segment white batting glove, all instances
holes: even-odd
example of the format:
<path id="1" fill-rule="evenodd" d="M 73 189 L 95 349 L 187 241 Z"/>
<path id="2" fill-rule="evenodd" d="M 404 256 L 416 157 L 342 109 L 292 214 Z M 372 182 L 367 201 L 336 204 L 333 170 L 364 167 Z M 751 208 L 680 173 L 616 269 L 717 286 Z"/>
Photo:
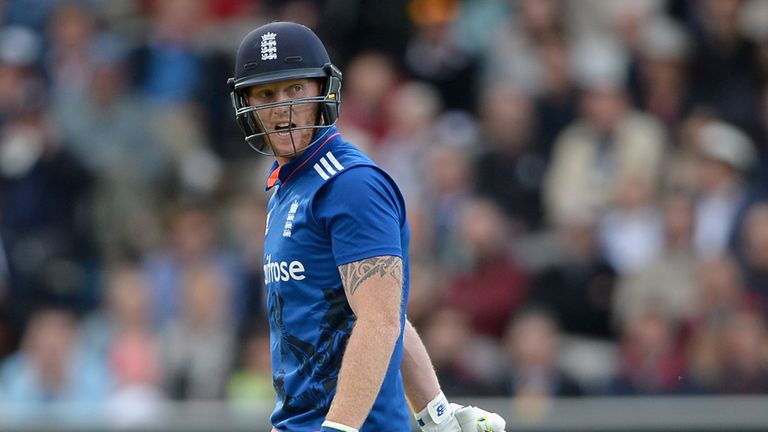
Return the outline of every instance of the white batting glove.
<path id="1" fill-rule="evenodd" d="M 451 404 L 454 415 L 460 426 L 462 432 L 505 432 L 506 422 L 500 415 L 483 410 L 477 407 L 469 406 L 463 407 L 457 404 Z"/>
<path id="2" fill-rule="evenodd" d="M 423 410 L 415 414 L 416 421 L 422 432 L 461 432 L 461 428 L 453 412 L 453 407 L 448 402 L 443 393 L 441 391 L 433 400 L 429 402 Z"/>
<path id="3" fill-rule="evenodd" d="M 421 411 L 415 415 L 417 423 L 423 432 L 505 432 L 505 421 L 497 414 L 488 412 L 479 408 L 470 406 L 463 406 L 456 404 L 449 404 L 442 392 Z"/>

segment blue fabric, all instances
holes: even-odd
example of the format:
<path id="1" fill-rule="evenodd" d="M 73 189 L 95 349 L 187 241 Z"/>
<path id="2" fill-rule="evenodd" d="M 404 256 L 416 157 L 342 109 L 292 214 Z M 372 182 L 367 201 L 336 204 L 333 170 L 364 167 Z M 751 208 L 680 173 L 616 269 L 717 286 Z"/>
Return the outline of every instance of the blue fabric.
<path id="1" fill-rule="evenodd" d="M 337 265 L 380 255 L 396 255 L 404 258 L 405 281 L 401 309 L 401 326 L 404 322 L 408 293 L 408 270 L 407 263 L 409 234 L 402 197 L 393 181 L 352 145 L 343 141 L 332 127 L 328 141 L 322 142 L 280 168 L 280 182 L 269 201 L 265 245 L 264 270 L 271 335 L 273 381 L 277 395 L 276 407 L 270 420 L 277 429 L 294 432 L 314 432 L 319 430 L 334 396 L 342 355 L 356 318 L 347 302 Z M 399 368 L 402 357 L 402 336 L 401 332 L 382 386 L 370 414 L 360 431 L 410 430 L 410 418 Z"/>
<path id="2" fill-rule="evenodd" d="M 362 166 L 351 169 L 342 176 L 335 178 L 318 194 L 319 198 L 315 203 L 316 209 L 315 214 L 318 221 L 330 235 L 334 257 L 337 266 L 376 256 L 389 255 L 403 257 L 403 251 L 400 236 L 400 229 L 405 220 L 404 207 L 392 183 L 386 179 L 380 171 L 368 166 Z"/>

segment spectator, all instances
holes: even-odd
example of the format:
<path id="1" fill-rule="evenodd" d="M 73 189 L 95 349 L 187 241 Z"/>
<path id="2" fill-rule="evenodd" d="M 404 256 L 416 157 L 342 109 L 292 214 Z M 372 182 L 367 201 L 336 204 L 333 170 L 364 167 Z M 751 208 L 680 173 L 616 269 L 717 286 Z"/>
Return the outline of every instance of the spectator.
<path id="1" fill-rule="evenodd" d="M 473 332 L 468 317 L 460 311 L 447 307 L 442 307 L 434 310 L 429 320 L 421 331 L 424 344 L 430 355 L 443 391 L 449 396 L 470 395 L 482 395 L 488 393 L 491 383 L 498 379 L 497 372 L 499 361 L 496 345 L 480 335 Z"/>
<path id="2" fill-rule="evenodd" d="M 503 345 L 506 361 L 506 377 L 502 391 L 499 395 L 523 398 L 530 397 L 573 397 L 583 395 L 581 385 L 558 367 L 559 340 L 559 329 L 554 317 L 546 310 L 533 307 L 522 311 L 514 317 L 507 329 Z"/>
<path id="3" fill-rule="evenodd" d="M 226 311 L 228 301 L 225 274 L 220 273 L 220 268 L 202 263 L 198 263 L 184 271 L 181 276 L 183 304 L 178 318 L 168 322 L 161 335 L 161 351 L 163 378 L 167 394 L 172 398 L 178 400 L 207 400 L 223 398 L 225 392 L 227 375 L 231 366 L 234 352 L 234 328 Z"/>
<path id="4" fill-rule="evenodd" d="M 472 137 L 456 140 L 460 130 L 465 130 L 473 128 L 473 121 L 460 114 L 447 114 L 439 120 L 435 128 L 437 132 L 443 131 L 436 140 L 442 144 L 429 147 L 424 157 L 424 165 L 436 168 L 428 171 L 423 180 L 426 194 L 423 199 L 425 207 L 433 215 L 434 237 L 435 242 L 433 248 L 436 259 L 440 265 L 449 267 L 460 265 L 465 260 L 467 251 L 461 247 L 461 222 L 459 217 L 460 209 L 473 199 L 472 191 L 473 177 L 467 153 L 472 150 L 465 145 L 474 141 Z M 452 140 L 447 139 L 453 134 Z"/>
<path id="5" fill-rule="evenodd" d="M 491 198 L 509 217 L 513 226 L 513 230 L 527 232 L 537 228 L 544 218 L 541 203 L 541 192 L 546 163 L 537 140 L 537 132 L 531 99 L 509 83 L 496 83 L 483 92 L 480 109 L 484 134 L 478 146 L 481 150 L 474 160 L 476 193 Z"/>
<path id="6" fill-rule="evenodd" d="M 171 0 L 152 3 L 149 36 L 148 41 L 134 52 L 132 59 L 137 71 L 136 76 L 137 85 L 149 105 L 151 124 L 158 138 L 158 145 L 172 155 L 177 170 L 181 191 L 205 195 L 210 193 L 218 186 L 221 172 L 220 162 L 210 149 L 207 139 L 210 118 L 219 113 L 206 114 L 206 106 L 198 102 L 206 99 L 209 80 L 217 75 L 211 76 L 213 59 L 199 47 L 201 28 L 204 23 L 205 2 L 200 0 Z"/>
<path id="7" fill-rule="evenodd" d="M 147 424 L 158 417 L 163 397 L 159 383 L 159 361 L 155 338 L 151 330 L 149 292 L 146 279 L 136 266 L 126 263 L 119 263 L 109 268 L 106 278 L 106 297 L 101 309 L 98 309 L 85 319 L 81 329 L 83 350 L 91 357 L 103 359 L 115 384 L 105 402 L 111 424 L 120 427 L 134 427 Z"/>
<path id="8" fill-rule="evenodd" d="M 758 153 L 758 163 L 756 173 L 752 182 L 755 188 L 761 191 L 768 190 L 768 154 L 766 151 L 766 143 L 768 143 L 768 79 L 766 79 L 762 91 L 762 96 L 759 114 L 760 120 L 761 130 L 755 142 Z M 768 48 L 766 48 L 766 62 L 768 70 Z M 768 41 L 765 46 L 768 47 Z"/>
<path id="9" fill-rule="evenodd" d="M 110 353 L 109 362 L 115 381 L 116 387 L 105 402 L 111 425 L 122 428 L 131 427 L 147 426 L 151 425 L 159 419 L 161 414 L 165 397 L 162 392 L 159 385 L 159 372 L 156 349 L 151 335 L 138 329 L 133 329 L 120 334 L 114 342 Z"/>
<path id="10" fill-rule="evenodd" d="M 622 322 L 638 308 L 658 307 L 676 323 L 680 324 L 690 318 L 698 295 L 696 278 L 698 267 L 692 245 L 693 213 L 693 198 L 683 192 L 672 192 L 664 198 L 661 211 L 663 222 L 663 245 L 659 253 L 636 273 L 625 276 L 619 279 L 614 299 L 613 312 L 615 322 Z"/>
<path id="11" fill-rule="evenodd" d="M 267 215 L 266 203 L 263 194 L 255 194 L 250 191 L 257 187 L 262 187 L 263 178 L 259 175 L 258 185 L 250 188 L 235 196 L 226 214 L 224 227 L 227 249 L 237 255 L 233 259 L 242 263 L 244 275 L 241 283 L 243 292 L 237 300 L 238 304 L 237 308 L 242 311 L 242 322 L 239 328 L 247 328 L 257 322 L 266 322 L 266 299 L 264 286 L 263 257 L 264 238 Z"/>
<path id="12" fill-rule="evenodd" d="M 687 323 L 688 333 L 687 337 L 690 354 L 689 369 L 693 382 L 705 389 L 712 385 L 709 381 L 718 365 L 720 331 L 723 322 L 730 316 L 749 304 L 741 273 L 733 257 L 726 255 L 714 257 L 700 259 L 697 270 L 697 294 L 693 305 L 694 309 L 692 314 Z"/>
<path id="13" fill-rule="evenodd" d="M 695 104 L 712 107 L 718 115 L 726 121 L 746 131 L 751 135 L 755 133 L 757 125 L 754 114 L 759 108 L 760 79 L 756 44 L 745 37 L 739 25 L 739 14 L 744 2 L 734 1 L 705 0 L 691 4 L 693 15 L 694 48 L 691 67 L 696 73 L 691 76 Z"/>
<path id="14" fill-rule="evenodd" d="M 684 28 L 670 18 L 663 16 L 657 16 L 644 24 L 639 33 L 637 55 L 633 64 L 633 71 L 636 75 L 631 87 L 636 105 L 654 116 L 668 127 L 673 127 L 683 119 L 692 108 L 693 103 L 690 85 L 689 66 L 691 51 L 690 37 Z"/>
<path id="15" fill-rule="evenodd" d="M 596 216 L 583 213 L 573 213 L 559 221 L 555 228 L 556 243 L 553 253 L 558 256 L 533 276 L 531 300 L 551 310 L 559 323 L 564 333 L 581 337 L 609 339 L 613 336 L 611 324 L 612 319 L 611 310 L 616 273 L 609 263 L 600 255 L 596 235 Z"/>
<path id="16" fill-rule="evenodd" d="M 765 321 L 759 310 L 743 308 L 736 311 L 732 314 L 728 315 L 722 325 L 718 349 L 720 359 L 713 389 L 717 394 L 768 394 L 768 365 L 766 355 L 768 347 L 768 340 Z"/>
<path id="17" fill-rule="evenodd" d="M 648 115 L 632 110 L 628 103 L 624 88 L 626 76 L 626 62 L 624 52 L 614 44 L 604 40 L 584 41 L 573 53 L 578 62 L 574 66 L 577 81 L 583 90 L 579 119 L 562 132 L 555 145 L 553 158 L 545 183 L 545 202 L 547 213 L 551 220 L 559 219 L 573 207 L 586 207 L 587 211 L 602 211 L 616 198 L 617 186 L 625 183 L 627 178 L 640 178 L 650 183 L 651 191 L 656 188 L 666 150 L 664 131 L 660 124 Z"/>
<path id="18" fill-rule="evenodd" d="M 719 255 L 721 256 L 703 258 L 699 260 L 696 273 L 697 277 L 697 292 L 690 324 L 693 330 L 711 328 L 721 321 L 723 317 L 749 303 L 749 298 L 744 284 L 743 275 L 733 257 L 729 255 Z"/>
<path id="19" fill-rule="evenodd" d="M 690 350 L 693 355 L 689 367 L 691 378 L 703 391 L 716 394 L 765 394 L 768 390 L 768 368 L 766 368 L 766 329 L 763 315 L 758 309 L 747 307 L 738 307 L 724 312 L 718 321 L 711 322 L 709 328 L 704 329 L 693 338 L 690 345 Z"/>
<path id="20" fill-rule="evenodd" d="M 529 287 L 528 276 L 509 254 L 507 247 L 509 236 L 508 225 L 499 209 L 489 201 L 478 200 L 468 203 L 460 212 L 459 227 L 464 248 L 471 254 L 469 267 L 447 282 L 445 302 L 462 313 L 469 319 L 472 330 L 480 335 L 500 340 L 504 332 L 507 322 L 522 305 L 528 295 Z"/>
<path id="21" fill-rule="evenodd" d="M 610 383 L 607 390 L 609 394 L 620 395 L 646 395 L 675 394 L 684 390 L 684 383 L 681 378 L 684 373 L 686 357 L 682 348 L 678 342 L 679 327 L 661 311 L 652 307 L 637 310 L 622 323 L 621 346 L 619 354 L 619 372 Z"/>
<path id="22" fill-rule="evenodd" d="M 159 236 L 156 216 L 159 198 L 150 185 L 166 178 L 171 170 L 169 156 L 146 125 L 148 118 L 145 108 L 132 94 L 127 82 L 127 60 L 128 48 L 123 41 L 114 35 L 102 34 L 87 42 L 88 76 L 80 93 L 65 95 L 60 93 L 55 101 L 53 109 L 69 149 L 98 181 L 93 208 L 95 225 L 94 232 L 103 254 L 113 259 L 127 251 L 143 251 L 156 244 Z M 82 59 L 71 60 L 81 66 Z"/>
<path id="23" fill-rule="evenodd" d="M 184 291 L 183 276 L 190 269 L 212 266 L 224 279 L 221 284 L 215 286 L 223 291 L 220 305 L 225 308 L 222 312 L 233 319 L 232 324 L 241 324 L 246 312 L 244 308 L 248 303 L 244 300 L 245 290 L 245 270 L 240 260 L 220 244 L 219 232 L 215 216 L 211 208 L 204 204 L 196 203 L 180 203 L 171 210 L 167 247 L 145 257 L 142 267 L 149 281 L 152 307 L 152 321 L 156 329 L 162 328 L 169 322 L 179 318 L 181 309 L 180 299 L 186 295 Z"/>
<path id="24" fill-rule="evenodd" d="M 624 184 L 617 185 L 614 205 L 599 222 L 599 238 L 603 254 L 607 260 L 618 273 L 624 275 L 635 273 L 648 264 L 653 257 L 657 255 L 661 246 L 663 234 L 661 216 L 656 204 L 656 196 L 649 179 L 640 177 L 624 177 Z"/>
<path id="25" fill-rule="evenodd" d="M 339 123 L 340 128 L 345 131 L 345 137 L 354 132 L 363 136 L 362 140 L 350 138 L 351 142 L 368 142 L 371 146 L 376 143 L 387 134 L 389 124 L 385 121 L 387 100 L 395 90 L 396 82 L 398 78 L 393 59 L 385 53 L 372 51 L 367 51 L 359 54 L 352 59 L 346 69 L 344 77 L 345 88 L 343 114 L 340 118 Z M 407 105 L 399 107 L 405 109 L 411 108 Z"/>
<path id="26" fill-rule="evenodd" d="M 37 303 L 52 296 L 66 298 L 83 308 L 90 300 L 84 289 L 85 261 L 91 257 L 88 220 L 80 215 L 78 210 L 87 200 L 93 179 L 68 150 L 56 132 L 44 104 L 45 94 L 28 88 L 22 103 L 0 131 L 0 233 L 7 256 L 10 287 L 7 300 L 15 306 L 11 311 L 17 327 L 25 320 L 26 315 Z"/>
<path id="27" fill-rule="evenodd" d="M 371 152 L 374 159 L 398 182 L 407 201 L 424 200 L 428 191 L 421 174 L 424 165 L 428 160 L 428 154 L 438 146 L 434 144 L 437 117 L 441 109 L 441 100 L 434 87 L 424 82 L 410 81 L 398 86 L 388 98 L 384 110 L 387 133 Z"/>
<path id="28" fill-rule="evenodd" d="M 51 403 L 72 403 L 93 404 L 101 401 L 110 393 L 112 382 L 103 359 L 88 356 L 77 348 L 78 326 L 74 316 L 64 309 L 48 308 L 40 310 L 32 316 L 22 342 L 22 349 L 17 353 L 4 360 L 0 369 L 0 387 L 6 402 L 12 404 L 17 411 L 8 415 L 26 415 L 28 410 L 40 409 Z M 48 412 L 51 414 L 77 417 L 86 413 L 69 407 L 66 412 Z"/>
<path id="29" fill-rule="evenodd" d="M 576 119 L 578 112 L 578 105 L 579 93 L 570 73 L 572 60 L 569 53 L 568 40 L 563 36 L 553 36 L 541 40 L 537 46 L 537 56 L 542 68 L 541 73 L 543 77 L 542 91 L 534 97 L 537 123 L 538 147 L 538 152 L 544 155 L 548 166 L 552 155 L 554 143 L 562 131 Z"/>
<path id="30" fill-rule="evenodd" d="M 29 95 L 35 92 L 41 93 L 42 84 L 39 68 L 42 42 L 37 34 L 33 33 L 30 29 L 19 26 L 8 26 L 0 30 L 0 126 L 14 116 L 19 108 L 29 104 Z"/>
<path id="31" fill-rule="evenodd" d="M 46 32 L 50 42 L 44 61 L 44 68 L 51 82 L 51 93 L 55 101 L 82 98 L 88 91 L 94 69 L 92 46 L 98 30 L 94 10 L 76 2 L 63 2 L 55 8 L 46 28 Z M 124 75 L 126 65 L 122 65 L 120 69 Z"/>
<path id="32" fill-rule="evenodd" d="M 16 24 L 26 26 L 38 32 L 42 30 L 50 16 L 56 8 L 62 2 L 55 0 L 9 0 L 3 7 L 3 24 L 8 24 L 12 25 Z"/>
<path id="33" fill-rule="evenodd" d="M 537 56 L 540 44 L 545 44 L 554 39 L 566 37 L 567 25 L 563 9 L 558 2 L 550 0 L 536 1 L 523 0 L 514 5 L 513 13 L 509 14 L 508 20 L 491 29 L 492 39 L 488 46 L 483 67 L 483 86 L 493 85 L 497 82 L 507 82 L 534 95 L 540 94 L 547 85 L 545 71 L 544 59 Z"/>
<path id="34" fill-rule="evenodd" d="M 764 312 L 768 312 L 768 202 L 758 202 L 747 208 L 745 219 L 739 234 L 740 240 L 738 254 L 742 259 L 742 264 L 747 287 L 758 305 Z"/>
<path id="35" fill-rule="evenodd" d="M 411 0 L 408 7 L 409 17 L 415 26 L 414 31 L 406 47 L 403 60 L 406 71 L 413 78 L 428 82 L 436 87 L 447 109 L 464 109 L 475 105 L 475 88 L 479 65 L 469 45 L 462 40 L 456 26 L 456 20 L 461 8 L 461 2 L 454 0 L 431 1 L 427 0 Z"/>
<path id="36" fill-rule="evenodd" d="M 697 155 L 697 190 L 698 194 L 695 210 L 694 246 L 700 255 L 716 255 L 725 251 L 733 235 L 737 213 L 746 201 L 746 176 L 755 161 L 755 151 L 752 143 L 747 136 L 734 127 L 726 123 L 715 121 L 703 125 L 696 133 Z"/>

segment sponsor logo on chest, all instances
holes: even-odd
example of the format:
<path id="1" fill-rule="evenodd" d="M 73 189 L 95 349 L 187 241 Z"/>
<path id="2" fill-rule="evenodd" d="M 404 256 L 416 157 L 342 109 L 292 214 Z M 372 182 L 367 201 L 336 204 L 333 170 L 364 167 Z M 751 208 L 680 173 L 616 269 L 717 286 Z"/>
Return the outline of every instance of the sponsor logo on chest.
<path id="1" fill-rule="evenodd" d="M 290 262 L 284 261 L 280 261 L 272 262 L 271 255 L 267 255 L 266 260 L 263 266 L 264 279 L 265 285 L 275 282 L 281 281 L 286 282 L 290 280 L 300 281 L 306 278 L 304 274 L 305 270 L 303 263 L 297 260 L 294 260 Z"/>

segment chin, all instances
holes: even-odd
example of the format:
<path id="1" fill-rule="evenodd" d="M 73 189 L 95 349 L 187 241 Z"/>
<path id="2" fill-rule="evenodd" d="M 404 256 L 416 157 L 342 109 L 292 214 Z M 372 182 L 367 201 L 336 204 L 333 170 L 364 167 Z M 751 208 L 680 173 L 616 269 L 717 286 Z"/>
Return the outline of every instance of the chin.
<path id="1" fill-rule="evenodd" d="M 299 154 L 307 147 L 307 144 L 303 142 L 302 143 L 296 142 L 296 146 L 294 147 L 289 140 L 286 142 L 281 142 L 273 139 L 273 148 L 278 156 L 282 155 L 287 156 L 291 156 Z"/>
<path id="2" fill-rule="evenodd" d="M 294 137 L 293 142 L 289 136 L 273 136 L 271 139 L 274 150 L 281 155 L 288 155 L 301 153 L 308 145 L 310 140 L 310 136 Z"/>

